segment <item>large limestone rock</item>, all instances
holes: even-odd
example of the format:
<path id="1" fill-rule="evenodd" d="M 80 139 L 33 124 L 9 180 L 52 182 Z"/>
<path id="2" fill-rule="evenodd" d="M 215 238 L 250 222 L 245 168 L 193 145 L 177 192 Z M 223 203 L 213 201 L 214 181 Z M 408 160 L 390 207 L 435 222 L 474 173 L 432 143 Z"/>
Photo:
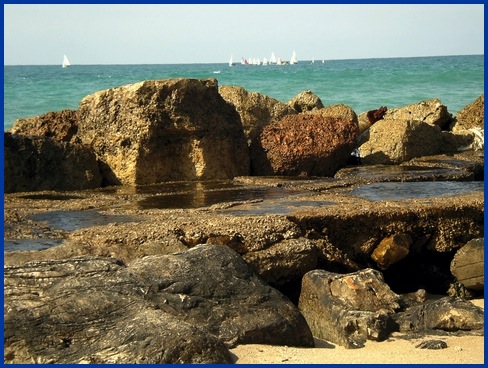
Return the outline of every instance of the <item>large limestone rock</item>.
<path id="1" fill-rule="evenodd" d="M 431 99 L 399 108 L 388 109 L 384 115 L 384 120 L 400 120 L 405 121 L 414 120 L 427 123 L 428 124 L 438 126 L 446 131 L 452 121 L 452 116 L 448 111 L 446 106 L 438 99 Z"/>
<path id="2" fill-rule="evenodd" d="M 441 153 L 443 138 L 439 126 L 420 121 L 414 120 L 390 119 L 385 117 L 384 119 L 377 122 L 364 134 L 359 150 L 362 164 L 398 164 L 412 159 L 416 157 L 435 155 Z"/>
<path id="3" fill-rule="evenodd" d="M 227 346 L 249 343 L 296 346 L 313 346 L 312 335 L 303 317 L 292 303 L 279 292 L 263 283 L 249 268 L 245 261 L 228 247 L 215 245 L 202 245 L 185 252 L 162 256 L 147 256 L 126 265 L 112 258 L 86 256 L 54 261 L 31 262 L 21 266 L 5 266 L 5 294 L 4 351 L 6 363 L 37 363 L 231 363 L 231 358 Z"/>
<path id="4" fill-rule="evenodd" d="M 192 79 L 171 79 L 167 80 L 146 81 L 98 92 L 84 98 L 79 105 L 79 135 L 83 143 L 93 148 L 104 165 L 104 177 L 109 184 L 147 184 L 167 181 L 188 180 L 226 179 L 249 173 L 249 153 L 239 116 L 233 107 L 225 102 L 218 92 L 218 85 L 215 79 L 202 80 Z"/>
<path id="5" fill-rule="evenodd" d="M 300 93 L 296 96 L 291 99 L 287 104 L 299 113 L 304 112 L 311 111 L 324 108 L 324 106 L 320 98 L 311 91 L 307 90 Z"/>
<path id="6" fill-rule="evenodd" d="M 479 291 L 484 289 L 484 238 L 477 239 L 474 239 L 470 241 L 456 252 L 450 266 L 452 274 L 456 277 L 457 281 L 469 289 Z"/>
<path id="7" fill-rule="evenodd" d="M 59 142 L 53 139 L 37 136 L 27 136 L 8 133 L 4 133 L 4 189 L 5 193 L 47 190 L 70 190 L 91 189 L 99 187 L 102 183 L 102 179 L 94 152 L 89 148 L 77 143 Z"/>
<path id="8" fill-rule="evenodd" d="M 302 114 L 286 116 L 281 120 L 264 128 L 260 138 L 261 146 L 263 150 L 262 156 L 255 160 L 256 164 L 254 168 L 256 175 L 319 176 L 333 176 L 340 167 L 345 165 L 356 145 L 358 130 L 357 122 L 352 122 L 345 119 L 324 116 L 320 113 L 302 113 Z"/>
<path id="9" fill-rule="evenodd" d="M 456 114 L 454 123 L 452 125 L 452 131 L 455 132 L 463 131 L 471 129 L 479 129 L 484 130 L 484 95 L 482 95 L 474 101 L 466 106 Z"/>
<path id="10" fill-rule="evenodd" d="M 355 273 L 347 274 L 337 274 L 322 270 L 309 271 L 302 279 L 302 288 L 299 301 L 299 308 L 307 321 L 314 336 L 339 344 L 348 348 L 355 348 L 362 347 L 367 339 L 379 341 L 383 340 L 392 332 L 391 315 L 400 308 L 400 297 L 392 291 L 384 282 L 381 273 L 372 269 L 366 269 Z"/>
<path id="11" fill-rule="evenodd" d="M 48 137 L 50 137 L 58 141 L 69 142 L 75 137 L 78 130 L 77 110 L 63 110 L 58 112 L 50 112 L 40 116 L 16 120 L 13 126 L 9 131 L 14 134 L 33 135 Z"/>

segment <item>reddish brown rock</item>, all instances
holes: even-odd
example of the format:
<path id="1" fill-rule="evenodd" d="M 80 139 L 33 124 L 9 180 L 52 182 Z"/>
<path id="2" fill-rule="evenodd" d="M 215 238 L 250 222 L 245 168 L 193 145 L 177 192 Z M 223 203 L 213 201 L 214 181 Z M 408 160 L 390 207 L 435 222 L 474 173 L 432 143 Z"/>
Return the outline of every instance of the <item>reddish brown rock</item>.
<path id="1" fill-rule="evenodd" d="M 316 114 L 302 114 L 287 116 L 277 123 L 265 127 L 260 138 L 260 142 L 263 149 L 263 156 L 259 158 L 254 168 L 254 174 L 259 175 L 317 176 L 333 176 L 340 167 L 345 165 L 355 147 L 358 131 L 357 123 L 338 118 Z"/>
<path id="2" fill-rule="evenodd" d="M 43 115 L 24 119 L 17 119 L 10 131 L 11 133 L 15 134 L 32 135 L 48 137 L 52 138 L 58 141 L 68 142 L 71 141 L 78 131 L 77 110 L 63 110 L 58 112 L 49 112 Z"/>

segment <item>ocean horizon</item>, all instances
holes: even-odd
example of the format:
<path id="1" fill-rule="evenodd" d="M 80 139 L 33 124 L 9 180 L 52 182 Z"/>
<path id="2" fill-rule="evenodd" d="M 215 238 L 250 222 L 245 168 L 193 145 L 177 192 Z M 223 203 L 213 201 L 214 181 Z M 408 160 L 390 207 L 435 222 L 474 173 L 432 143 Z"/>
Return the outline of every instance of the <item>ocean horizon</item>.
<path id="1" fill-rule="evenodd" d="M 53 111 L 77 108 L 82 98 L 98 91 L 147 80 L 177 78 L 216 78 L 219 85 L 233 85 L 242 87 L 249 91 L 258 92 L 285 103 L 301 92 L 309 90 L 321 98 L 324 105 L 345 104 L 353 108 L 357 114 L 383 106 L 395 108 L 438 97 L 453 115 L 484 93 L 484 55 L 454 55 L 450 56 L 435 56 L 321 60 L 300 60 L 296 65 L 241 65 L 240 58 L 235 60 L 235 65 L 231 66 L 227 63 L 141 64 L 73 64 L 68 68 L 63 68 L 59 65 L 4 65 L 4 130 L 10 129 L 16 119 L 41 115 Z"/>

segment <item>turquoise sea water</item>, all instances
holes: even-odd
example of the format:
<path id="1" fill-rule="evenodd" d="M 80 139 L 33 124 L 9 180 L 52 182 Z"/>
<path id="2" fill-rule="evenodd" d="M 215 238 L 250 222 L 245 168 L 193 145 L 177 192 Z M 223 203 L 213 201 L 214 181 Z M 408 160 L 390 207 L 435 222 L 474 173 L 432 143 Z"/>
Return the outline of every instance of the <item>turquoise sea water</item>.
<path id="1" fill-rule="evenodd" d="M 237 85 L 269 96 L 285 103 L 304 90 L 310 90 L 320 97 L 324 105 L 347 104 L 359 113 L 383 106 L 390 108 L 399 107 L 431 98 L 439 98 L 452 114 L 456 114 L 462 108 L 484 93 L 484 55 L 479 55 L 455 56 L 348 60 L 302 61 L 295 65 L 272 65 L 262 66 L 237 64 L 231 67 L 226 63 L 214 64 L 140 65 L 75 65 L 65 69 L 60 66 L 4 66 L 4 129 L 9 129 L 16 119 L 67 109 L 76 109 L 81 99 L 87 95 L 105 89 L 144 80 L 182 77 L 189 78 L 216 78 L 220 85 Z"/>

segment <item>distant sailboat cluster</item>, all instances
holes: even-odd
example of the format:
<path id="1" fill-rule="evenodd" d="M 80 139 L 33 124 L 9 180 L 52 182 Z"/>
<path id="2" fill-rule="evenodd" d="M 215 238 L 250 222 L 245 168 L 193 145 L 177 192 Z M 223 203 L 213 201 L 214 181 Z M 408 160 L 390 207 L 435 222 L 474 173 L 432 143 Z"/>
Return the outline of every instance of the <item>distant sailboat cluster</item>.
<path id="1" fill-rule="evenodd" d="M 264 57 L 263 59 L 257 58 L 251 57 L 247 59 L 242 56 L 240 64 L 243 65 L 292 65 L 298 63 L 297 55 L 295 51 L 293 51 L 292 55 L 289 61 L 283 61 L 280 57 L 276 57 L 273 51 L 270 58 Z M 237 65 L 235 64 L 232 55 L 229 62 L 229 66 Z"/>

